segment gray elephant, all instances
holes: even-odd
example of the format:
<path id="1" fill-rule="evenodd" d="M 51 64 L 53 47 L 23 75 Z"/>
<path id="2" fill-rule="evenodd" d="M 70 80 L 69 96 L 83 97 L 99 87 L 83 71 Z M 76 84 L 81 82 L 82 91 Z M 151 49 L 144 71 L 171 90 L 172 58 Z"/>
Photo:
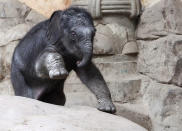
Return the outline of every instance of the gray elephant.
<path id="1" fill-rule="evenodd" d="M 96 29 L 94 27 L 93 20 L 90 14 L 84 9 L 72 7 L 63 11 L 56 11 L 52 14 L 51 18 L 38 24 L 30 30 L 20 42 L 15 49 L 12 61 L 11 70 L 11 79 L 16 95 L 36 99 L 45 102 L 60 105 L 65 105 L 65 96 L 63 90 L 64 82 L 70 71 L 74 70 L 80 79 L 95 95 L 98 101 L 98 109 L 102 111 L 111 113 L 115 113 L 116 109 L 112 102 L 110 92 L 100 72 L 96 67 L 91 61 L 93 50 L 93 41 Z"/>

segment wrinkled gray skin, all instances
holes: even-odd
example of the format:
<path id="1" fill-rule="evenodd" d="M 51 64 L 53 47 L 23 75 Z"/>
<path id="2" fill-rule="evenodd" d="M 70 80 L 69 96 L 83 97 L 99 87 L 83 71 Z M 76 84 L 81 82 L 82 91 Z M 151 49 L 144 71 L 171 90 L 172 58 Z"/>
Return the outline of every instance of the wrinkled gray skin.
<path id="1" fill-rule="evenodd" d="M 63 92 L 63 88 L 64 82 L 70 71 L 74 70 L 80 79 L 95 95 L 98 101 L 98 109 L 102 111 L 111 113 L 115 113 L 116 109 L 112 102 L 110 92 L 100 72 L 97 68 L 91 61 L 93 50 L 93 41 L 95 33 L 95 29 L 93 23 L 92 17 L 84 9 L 76 8 L 70 8 L 64 11 L 58 11 L 54 12 L 50 19 L 39 24 L 34 27 L 21 41 L 16 48 L 13 56 L 11 72 L 11 78 L 14 89 L 16 95 L 21 96 L 37 99 L 46 102 L 59 105 L 64 105 L 65 101 L 65 96 Z"/>
<path id="2" fill-rule="evenodd" d="M 65 79 L 68 75 L 68 71 L 66 70 L 63 58 L 59 53 L 55 52 L 44 52 L 44 54 L 42 54 L 36 62 L 35 65 L 35 70 L 38 77 L 42 78 L 59 79 Z"/>

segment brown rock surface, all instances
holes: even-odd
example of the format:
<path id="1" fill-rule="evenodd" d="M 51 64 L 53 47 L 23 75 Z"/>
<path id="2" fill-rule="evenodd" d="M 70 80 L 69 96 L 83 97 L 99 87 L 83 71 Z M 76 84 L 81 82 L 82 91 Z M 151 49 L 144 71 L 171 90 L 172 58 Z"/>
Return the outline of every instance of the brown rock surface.
<path id="1" fill-rule="evenodd" d="M 71 1 L 72 0 L 53 0 L 55 1 L 51 0 L 18 0 L 21 1 L 23 3 L 24 3 L 30 7 L 43 15 L 47 17 L 50 17 L 52 13 L 56 10 L 62 10 L 66 8 L 70 5 Z"/>

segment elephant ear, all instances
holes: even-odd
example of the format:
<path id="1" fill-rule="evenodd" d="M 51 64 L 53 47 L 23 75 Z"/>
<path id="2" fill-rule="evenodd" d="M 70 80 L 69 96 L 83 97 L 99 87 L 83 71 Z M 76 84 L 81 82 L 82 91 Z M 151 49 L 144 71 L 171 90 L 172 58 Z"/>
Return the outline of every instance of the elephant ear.
<path id="1" fill-rule="evenodd" d="M 60 10 L 56 11 L 53 13 L 48 21 L 48 23 L 49 21 L 47 34 L 48 40 L 50 40 L 53 45 L 56 41 L 58 41 L 61 35 L 61 26 L 60 28 L 61 24 L 61 18 L 62 12 L 63 11 Z"/>

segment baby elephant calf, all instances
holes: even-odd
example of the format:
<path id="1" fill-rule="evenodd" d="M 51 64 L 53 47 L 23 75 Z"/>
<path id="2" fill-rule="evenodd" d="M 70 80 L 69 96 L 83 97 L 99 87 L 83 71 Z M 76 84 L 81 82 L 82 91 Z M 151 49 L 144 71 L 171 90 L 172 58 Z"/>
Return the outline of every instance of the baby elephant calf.
<path id="1" fill-rule="evenodd" d="M 93 52 L 93 41 L 95 33 L 95 30 L 92 17 L 88 12 L 80 8 L 76 8 L 72 7 L 63 11 L 56 11 L 52 14 L 51 18 L 42 22 L 38 24 L 30 30 L 20 42 L 15 49 L 12 61 L 11 70 L 11 79 L 16 95 L 36 99 L 45 102 L 60 105 L 65 105 L 65 96 L 63 90 L 64 82 L 70 71 L 74 70 L 80 79 L 95 95 L 98 101 L 98 109 L 102 111 L 111 113 L 115 113 L 116 109 L 112 102 L 110 92 L 100 72 L 96 67 L 91 61 L 92 56 Z"/>

